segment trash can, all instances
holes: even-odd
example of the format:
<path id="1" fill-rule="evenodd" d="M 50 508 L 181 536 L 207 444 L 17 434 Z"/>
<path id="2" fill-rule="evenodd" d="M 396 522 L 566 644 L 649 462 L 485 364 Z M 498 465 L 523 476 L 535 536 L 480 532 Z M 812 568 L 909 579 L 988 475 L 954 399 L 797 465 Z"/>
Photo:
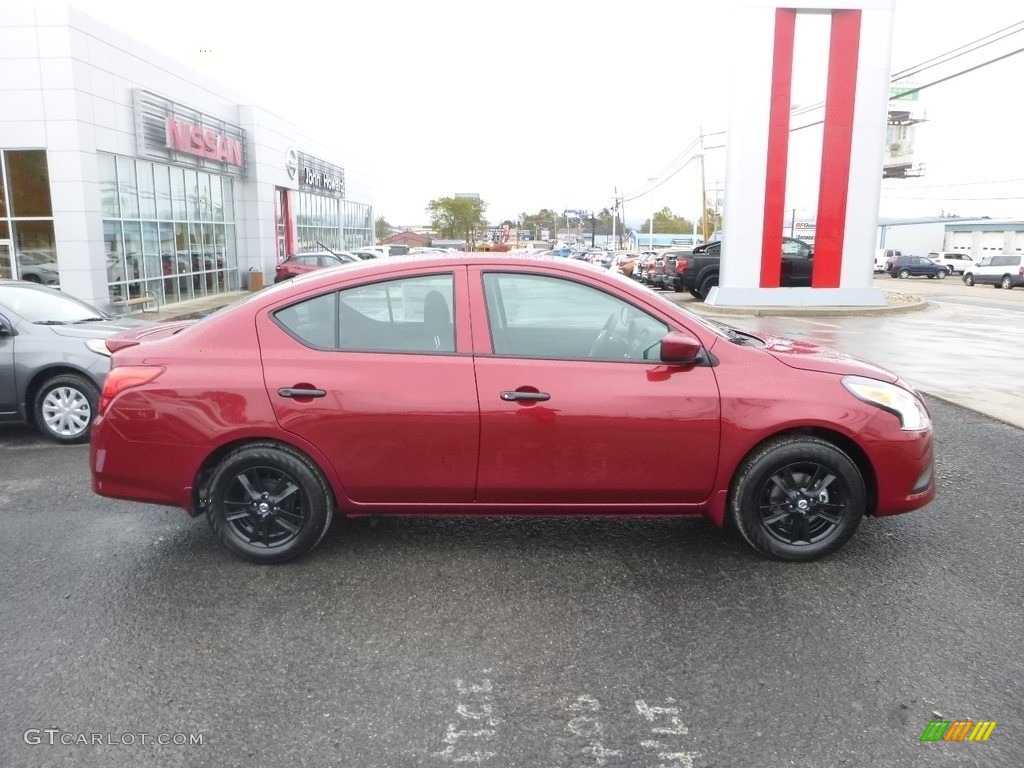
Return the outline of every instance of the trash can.
<path id="1" fill-rule="evenodd" d="M 248 287 L 251 292 L 256 292 L 262 290 L 264 286 L 264 276 L 261 269 L 254 267 L 249 270 Z"/>

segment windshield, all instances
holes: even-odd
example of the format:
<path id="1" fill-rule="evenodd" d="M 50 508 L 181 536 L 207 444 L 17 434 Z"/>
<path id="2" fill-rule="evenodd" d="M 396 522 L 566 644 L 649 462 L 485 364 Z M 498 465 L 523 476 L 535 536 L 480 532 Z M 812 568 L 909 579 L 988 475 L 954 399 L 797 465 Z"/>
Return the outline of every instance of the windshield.
<path id="1" fill-rule="evenodd" d="M 70 296 L 48 288 L 25 285 L 1 285 L 0 290 L 0 305 L 30 322 L 40 324 L 67 324 L 97 320 L 106 320 L 110 317 L 95 308 Z"/>
<path id="2" fill-rule="evenodd" d="M 718 336 L 727 339 L 734 338 L 726 326 L 711 320 L 706 319 L 665 297 L 661 293 L 651 292 L 649 297 L 677 312 L 681 311 L 685 313 L 688 319 L 700 325 Z M 627 285 L 635 285 L 634 281 L 617 271 L 613 271 L 608 273 L 611 278 Z"/>

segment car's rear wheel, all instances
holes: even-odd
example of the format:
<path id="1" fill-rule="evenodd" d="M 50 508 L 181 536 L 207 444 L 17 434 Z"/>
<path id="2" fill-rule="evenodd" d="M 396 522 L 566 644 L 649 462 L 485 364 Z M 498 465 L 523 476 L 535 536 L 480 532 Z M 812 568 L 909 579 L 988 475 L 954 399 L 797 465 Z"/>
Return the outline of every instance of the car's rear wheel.
<path id="1" fill-rule="evenodd" d="M 1001 283 L 1001 287 L 1004 289 L 1009 290 L 1013 288 L 1013 284 L 1012 280 L 1010 276 L 1003 276 Z"/>
<path id="2" fill-rule="evenodd" d="M 703 280 L 699 289 L 702 298 L 706 299 L 712 288 L 718 285 L 718 275 L 708 277 Z"/>
<path id="3" fill-rule="evenodd" d="M 898 277 L 901 279 L 905 279 L 909 278 L 910 274 L 909 270 L 905 269 L 898 271 Z"/>
<path id="4" fill-rule="evenodd" d="M 72 444 L 86 442 L 89 437 L 99 395 L 97 387 L 87 378 L 78 374 L 60 374 L 49 379 L 38 390 L 34 404 L 34 422 L 43 435 L 59 443 Z"/>
<path id="5" fill-rule="evenodd" d="M 326 481 L 312 462 L 297 452 L 275 444 L 261 443 L 246 446 L 232 452 L 221 460 L 211 479 L 207 515 L 213 529 L 228 549 L 245 559 L 266 564 L 286 562 L 306 554 L 316 546 L 326 533 L 333 515 L 333 503 Z"/>
<path id="6" fill-rule="evenodd" d="M 864 480 L 855 463 L 835 445 L 819 438 L 795 436 L 781 438 L 766 444 L 741 464 L 734 480 L 730 496 L 730 512 L 732 520 L 748 543 L 760 553 L 782 560 L 807 561 L 832 553 L 848 541 L 857 530 L 866 511 L 866 492 Z"/>
<path id="7" fill-rule="evenodd" d="M 967 273 L 962 278 L 964 283 L 969 287 L 971 287 L 975 285 L 974 277 L 971 273 Z"/>

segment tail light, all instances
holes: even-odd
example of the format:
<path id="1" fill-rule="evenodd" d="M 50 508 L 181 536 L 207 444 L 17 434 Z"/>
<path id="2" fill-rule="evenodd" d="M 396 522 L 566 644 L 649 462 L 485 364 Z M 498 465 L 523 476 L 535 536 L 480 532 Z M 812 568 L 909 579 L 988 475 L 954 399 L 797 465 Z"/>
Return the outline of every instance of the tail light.
<path id="1" fill-rule="evenodd" d="M 127 390 L 141 386 L 152 381 L 164 372 L 165 368 L 161 366 L 122 366 L 112 368 L 105 379 L 104 386 L 97 409 L 100 415 L 106 412 L 109 405 L 116 396 Z"/>
<path id="2" fill-rule="evenodd" d="M 676 274 L 681 274 L 685 269 L 688 262 L 686 258 L 677 259 L 676 264 L 675 270 Z"/>

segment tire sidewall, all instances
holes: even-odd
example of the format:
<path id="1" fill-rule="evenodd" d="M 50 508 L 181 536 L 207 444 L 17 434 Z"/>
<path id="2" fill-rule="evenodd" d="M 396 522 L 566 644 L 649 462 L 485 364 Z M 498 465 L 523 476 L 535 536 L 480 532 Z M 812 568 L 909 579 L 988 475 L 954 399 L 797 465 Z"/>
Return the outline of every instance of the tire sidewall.
<path id="1" fill-rule="evenodd" d="M 300 557 L 311 551 L 325 536 L 333 516 L 333 501 L 326 481 L 313 463 L 302 455 L 285 447 L 271 444 L 261 444 L 241 448 L 229 454 L 221 460 L 210 481 L 207 514 L 211 527 L 226 547 L 235 554 L 249 561 L 265 564 L 283 563 Z M 304 498 L 306 516 L 299 533 L 287 543 L 271 548 L 255 547 L 247 543 L 226 519 L 224 499 L 229 486 L 241 471 L 262 467 L 269 467 L 286 473 L 297 483 Z"/>
<path id="2" fill-rule="evenodd" d="M 99 397 L 99 390 L 91 380 L 80 374 L 69 373 L 55 376 L 49 379 L 41 386 L 36 394 L 33 406 L 33 415 L 37 429 L 46 437 L 55 442 L 63 444 L 80 444 L 89 440 L 93 423 L 95 420 Z M 47 395 L 55 389 L 64 387 L 74 390 L 85 397 L 90 407 L 89 421 L 85 429 L 79 434 L 72 436 L 61 435 L 52 431 L 47 424 L 43 415 L 43 404 Z"/>
<path id="3" fill-rule="evenodd" d="M 731 519 L 748 543 L 760 553 L 780 560 L 805 561 L 817 559 L 838 550 L 854 535 L 864 517 L 867 495 L 863 478 L 855 463 L 842 451 L 834 445 L 818 438 L 790 437 L 771 442 L 753 453 L 741 466 L 737 473 L 730 494 L 729 506 Z M 839 523 L 826 539 L 813 544 L 789 545 L 769 535 L 759 518 L 757 508 L 762 487 L 774 474 L 787 465 L 801 461 L 812 461 L 824 465 L 837 475 L 837 481 L 842 483 L 845 500 L 845 512 Z"/>

